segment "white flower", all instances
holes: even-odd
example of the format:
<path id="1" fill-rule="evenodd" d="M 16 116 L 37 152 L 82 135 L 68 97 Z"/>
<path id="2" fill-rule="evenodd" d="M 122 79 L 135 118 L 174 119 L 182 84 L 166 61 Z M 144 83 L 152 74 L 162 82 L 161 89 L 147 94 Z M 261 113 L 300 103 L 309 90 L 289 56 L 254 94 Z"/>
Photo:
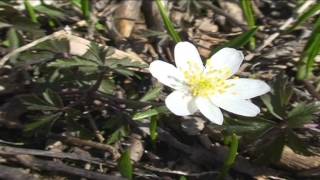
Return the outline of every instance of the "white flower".
<path id="1" fill-rule="evenodd" d="M 249 99 L 269 92 L 270 88 L 265 82 L 258 80 L 242 78 L 229 78 L 237 72 L 244 58 L 242 52 L 232 48 L 223 48 L 211 57 L 207 62 L 206 66 L 203 65 L 199 54 L 195 46 L 188 42 L 179 42 L 174 49 L 175 62 L 177 67 L 163 61 L 157 60 L 151 63 L 149 69 L 152 75 L 162 83 L 176 90 L 166 98 L 165 103 L 168 109 L 173 113 L 180 116 L 185 116 L 193 114 L 199 110 L 206 118 L 215 123 L 221 125 L 223 122 L 223 115 L 220 108 L 238 115 L 252 117 L 257 115 L 260 111 L 259 107 L 253 104 Z"/>

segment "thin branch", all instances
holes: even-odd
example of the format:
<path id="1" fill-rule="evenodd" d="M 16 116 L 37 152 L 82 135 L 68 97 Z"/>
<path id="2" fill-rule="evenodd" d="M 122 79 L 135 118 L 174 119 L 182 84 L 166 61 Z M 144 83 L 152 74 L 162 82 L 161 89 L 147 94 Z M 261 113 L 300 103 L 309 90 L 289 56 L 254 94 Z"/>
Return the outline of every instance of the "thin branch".
<path id="1" fill-rule="evenodd" d="M 45 36 L 32 42 L 18 48 L 12 51 L 6 55 L 2 58 L 0 60 L 0 68 L 4 66 L 4 65 L 11 57 L 16 55 L 33 47 L 39 44 L 48 40 L 64 37 L 68 34 L 68 32 L 64 30 L 61 30 L 47 36 Z"/>
<path id="2" fill-rule="evenodd" d="M 0 179 L 4 179 L 17 180 L 22 180 L 20 179 L 29 180 L 34 180 L 39 179 L 32 176 L 33 175 L 27 174 L 28 173 L 22 171 L 21 169 L 17 168 L 10 167 L 8 166 L 0 165 Z"/>
<path id="3" fill-rule="evenodd" d="M 233 24 L 240 27 L 243 31 L 247 31 L 251 29 L 245 24 L 234 18 L 234 17 L 227 13 L 222 9 L 212 4 L 211 2 L 207 1 L 199 1 L 199 3 L 205 6 L 210 8 L 216 13 L 225 17 Z M 257 31 L 256 36 L 261 39 L 265 36 L 264 35 L 258 32 Z"/>
<path id="4" fill-rule="evenodd" d="M 320 94 L 317 92 L 315 87 L 309 82 L 305 80 L 303 82 L 305 86 L 309 93 L 313 96 L 318 100 L 320 100 Z"/>
<path id="5" fill-rule="evenodd" d="M 220 172 L 216 171 L 211 171 L 195 173 L 191 173 L 183 171 L 176 170 L 172 170 L 167 168 L 160 168 L 149 165 L 136 165 L 147 170 L 155 172 L 162 173 L 178 175 L 194 177 L 198 177 L 210 174 L 217 174 Z"/>
<path id="6" fill-rule="evenodd" d="M 85 162 L 99 165 L 102 163 L 106 164 L 111 167 L 115 167 L 116 165 L 117 164 L 111 161 L 103 160 L 99 158 L 87 156 L 81 156 L 77 154 L 73 153 L 57 152 L 51 151 L 47 151 L 35 149 L 19 148 L 7 146 L 0 146 L 0 155 L 3 156 L 23 155 L 30 155 L 43 157 L 47 157 L 61 159 L 67 159 L 72 160 Z"/>
<path id="7" fill-rule="evenodd" d="M 124 180 L 124 178 L 115 176 L 108 175 L 91 171 L 69 166 L 60 162 L 59 162 L 44 160 L 27 155 L 16 155 L 15 157 L 18 162 L 19 163 L 26 167 L 36 170 L 42 170 L 50 172 L 54 172 L 54 173 L 71 175 L 90 179 L 103 180 Z"/>
<path id="8" fill-rule="evenodd" d="M 286 29 L 295 21 L 296 17 L 300 16 L 305 10 L 313 4 L 315 3 L 315 0 L 306 0 L 303 5 L 297 10 L 297 14 L 294 15 L 296 16 L 291 17 L 288 19 L 286 21 L 279 29 L 279 31 L 274 33 L 267 38 L 256 50 L 256 52 L 259 52 L 267 46 L 271 44 L 281 33 L 281 31 L 284 31 Z"/>
<path id="9" fill-rule="evenodd" d="M 91 127 L 95 133 L 96 136 L 100 143 L 104 142 L 105 140 L 105 139 L 97 127 L 97 126 L 92 116 L 91 116 L 90 112 L 86 115 L 88 115 L 88 119 Z"/>
<path id="10" fill-rule="evenodd" d="M 117 159 L 121 156 L 117 149 L 116 150 L 113 146 L 106 144 L 104 144 L 96 142 L 89 140 L 85 140 L 74 137 L 68 136 L 63 136 L 54 134 L 50 134 L 50 137 L 60 140 L 63 142 L 74 145 L 81 146 L 88 146 L 97 149 L 110 152 L 113 158 L 113 159 Z"/>

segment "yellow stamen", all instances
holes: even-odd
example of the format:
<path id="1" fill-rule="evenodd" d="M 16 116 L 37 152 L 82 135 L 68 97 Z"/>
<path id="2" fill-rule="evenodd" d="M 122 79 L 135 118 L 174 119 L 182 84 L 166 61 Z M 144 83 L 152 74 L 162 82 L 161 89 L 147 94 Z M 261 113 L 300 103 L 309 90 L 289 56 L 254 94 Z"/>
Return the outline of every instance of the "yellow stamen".
<path id="1" fill-rule="evenodd" d="M 193 96 L 197 96 L 206 97 L 218 94 L 224 93 L 228 88 L 232 86 L 232 84 L 227 83 L 226 80 L 228 78 L 232 75 L 231 69 L 230 68 L 218 69 L 212 69 L 208 70 L 205 72 L 199 67 L 194 63 L 191 62 L 193 61 L 188 61 L 189 67 L 188 71 L 184 71 L 184 76 L 188 85 Z"/>

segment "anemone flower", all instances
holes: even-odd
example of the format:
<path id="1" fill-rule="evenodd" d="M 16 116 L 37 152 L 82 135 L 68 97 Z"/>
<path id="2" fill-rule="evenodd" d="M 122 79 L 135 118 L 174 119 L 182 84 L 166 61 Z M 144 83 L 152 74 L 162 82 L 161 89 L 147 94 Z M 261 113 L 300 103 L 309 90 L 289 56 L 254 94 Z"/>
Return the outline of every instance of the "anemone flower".
<path id="1" fill-rule="evenodd" d="M 188 42 L 180 42 L 175 46 L 174 55 L 176 67 L 173 65 L 160 60 L 153 61 L 150 65 L 149 70 L 153 77 L 165 85 L 175 90 L 165 98 L 165 103 L 168 109 L 174 114 L 180 116 L 185 116 L 193 114 L 199 110 L 202 114 L 212 122 L 221 125 L 223 122 L 223 115 L 220 108 L 235 114 L 250 117 L 256 116 L 260 112 L 259 108 L 248 99 L 267 93 L 271 88 L 264 82 L 260 80 L 232 77 L 238 70 L 244 58 L 241 51 L 231 48 L 224 48 L 220 50 L 211 57 L 204 66 L 200 56 L 195 46 Z"/>

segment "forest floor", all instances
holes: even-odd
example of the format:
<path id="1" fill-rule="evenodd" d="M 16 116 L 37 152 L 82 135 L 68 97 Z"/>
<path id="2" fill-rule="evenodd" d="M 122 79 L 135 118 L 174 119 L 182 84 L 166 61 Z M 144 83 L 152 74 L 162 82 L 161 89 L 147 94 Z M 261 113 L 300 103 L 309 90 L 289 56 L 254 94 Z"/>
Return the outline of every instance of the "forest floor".
<path id="1" fill-rule="evenodd" d="M 148 71 L 149 64 L 155 60 L 161 60 L 174 64 L 174 49 L 176 42 L 155 0 L 44 0 L 42 4 L 36 0 L 23 1 L 1 0 L 0 5 L 0 179 L 16 180 L 21 179 L 149 179 L 181 180 L 206 179 L 271 179 L 275 180 L 290 179 L 320 179 L 320 54 L 320 5 L 318 0 L 189 0 L 163 1 L 172 24 L 182 41 L 188 41 L 196 46 L 204 61 L 223 47 L 232 47 L 242 51 L 245 59 L 236 75 L 242 78 L 261 79 L 270 85 L 272 92 L 251 100 L 262 109 L 258 116 L 249 118 L 224 112 L 224 125 L 215 125 L 198 112 L 189 116 L 175 116 L 165 106 L 165 99 L 172 90 L 160 84 Z"/>

